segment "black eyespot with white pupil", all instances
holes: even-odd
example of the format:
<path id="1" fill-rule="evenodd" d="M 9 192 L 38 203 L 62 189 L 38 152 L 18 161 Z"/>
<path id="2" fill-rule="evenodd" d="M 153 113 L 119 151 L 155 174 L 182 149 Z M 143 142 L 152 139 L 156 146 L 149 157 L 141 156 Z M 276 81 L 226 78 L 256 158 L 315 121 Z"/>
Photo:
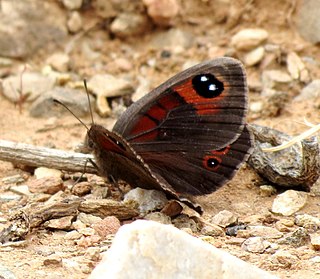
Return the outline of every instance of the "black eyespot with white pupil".
<path id="1" fill-rule="evenodd" d="M 196 75 L 192 80 L 192 84 L 195 91 L 201 96 L 205 98 L 214 98 L 218 96 L 223 92 L 224 88 L 223 82 L 219 81 L 214 75 L 210 74 L 199 74 L 201 75 Z"/>
<path id="2" fill-rule="evenodd" d="M 209 169 L 213 169 L 217 167 L 218 165 L 219 167 L 220 162 L 215 158 L 211 158 L 207 159 L 207 166 Z"/>

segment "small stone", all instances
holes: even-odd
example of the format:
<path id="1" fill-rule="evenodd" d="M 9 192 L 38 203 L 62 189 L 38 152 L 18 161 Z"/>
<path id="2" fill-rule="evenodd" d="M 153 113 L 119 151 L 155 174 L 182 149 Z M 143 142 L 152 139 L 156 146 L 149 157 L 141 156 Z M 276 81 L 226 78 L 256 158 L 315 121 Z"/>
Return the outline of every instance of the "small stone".
<path id="1" fill-rule="evenodd" d="M 294 101 L 299 102 L 303 100 L 311 100 L 312 102 L 316 99 L 320 97 L 320 79 L 315 79 L 307 85 L 302 89 L 300 94 L 294 98 Z"/>
<path id="2" fill-rule="evenodd" d="M 222 210 L 224 211 L 220 211 L 219 213 L 212 217 L 211 221 L 210 222 L 224 228 L 231 225 L 236 223 L 238 219 L 233 213 L 227 210 Z"/>
<path id="3" fill-rule="evenodd" d="M 264 253 L 266 249 L 270 246 L 270 243 L 266 241 L 261 237 L 251 237 L 247 239 L 242 243 L 241 248 L 242 250 L 253 253 Z"/>
<path id="4" fill-rule="evenodd" d="M 65 105 L 74 113 L 79 117 L 85 116 L 89 114 L 88 98 L 87 97 L 83 90 L 78 90 L 65 87 L 56 87 L 51 90 L 49 90 L 41 95 L 32 105 L 30 109 L 30 115 L 33 117 L 39 117 L 48 118 L 52 117 L 61 116 L 61 114 L 71 114 L 63 107 L 53 102 L 54 98 L 55 99 L 61 102 Z"/>
<path id="5" fill-rule="evenodd" d="M 20 100 L 21 96 L 20 92 L 27 97 L 26 101 L 33 101 L 46 92 L 50 90 L 54 87 L 55 83 L 55 79 L 43 75 L 38 73 L 24 72 L 22 78 L 22 89 L 21 86 L 21 75 L 10 76 L 3 79 L 2 86 L 2 92 L 6 98 L 7 98 L 12 102 L 16 102 Z"/>
<path id="6" fill-rule="evenodd" d="M 7 184 L 14 184 L 23 183 L 25 180 L 20 174 L 16 174 L 18 175 L 15 175 L 7 177 L 2 178 L 2 183 Z"/>
<path id="7" fill-rule="evenodd" d="M 176 17 L 179 11 L 179 6 L 176 0 L 143 0 L 144 5 L 147 7 L 147 12 L 148 14 L 152 19 L 154 23 L 160 26 L 168 26 L 172 25 L 173 21 Z"/>
<path id="8" fill-rule="evenodd" d="M 211 224 L 204 226 L 201 230 L 201 234 L 207 236 L 216 237 L 221 236 L 225 236 L 225 234 L 224 230 L 220 227 L 216 225 Z"/>
<path id="9" fill-rule="evenodd" d="M 116 234 L 116 233 L 121 226 L 119 219 L 118 219 L 114 216 L 109 216 L 95 223 L 91 226 L 100 237 L 105 238 L 109 235 L 112 234 Z"/>
<path id="10" fill-rule="evenodd" d="M 288 220 L 282 219 L 278 221 L 275 224 L 276 229 L 281 232 L 289 232 L 291 231 L 290 228 L 293 227 L 294 223 L 292 220 Z"/>
<path id="11" fill-rule="evenodd" d="M 69 32 L 74 33 L 76 33 L 83 29 L 83 24 L 81 16 L 79 12 L 75 11 L 73 11 L 70 15 L 68 21 L 67 20 L 67 25 Z"/>
<path id="12" fill-rule="evenodd" d="M 284 215 L 285 216 L 289 216 L 293 214 L 303 208 L 307 202 L 307 195 L 305 192 L 301 192 L 293 190 L 288 190 L 283 193 L 278 195 L 273 202 L 272 208 L 272 212 L 278 214 Z"/>
<path id="13" fill-rule="evenodd" d="M 275 187 L 271 185 L 262 185 L 259 187 L 260 191 L 260 195 L 264 197 L 269 197 L 277 193 L 277 191 Z"/>
<path id="14" fill-rule="evenodd" d="M 61 257 L 57 256 L 56 254 L 52 254 L 43 261 L 43 264 L 46 266 L 52 265 L 57 266 L 62 266 L 62 261 Z"/>
<path id="15" fill-rule="evenodd" d="M 60 52 L 53 54 L 47 58 L 46 63 L 50 65 L 54 69 L 60 72 L 64 72 L 68 71 L 70 62 L 70 58 L 67 54 Z"/>
<path id="16" fill-rule="evenodd" d="M 7 279 L 15 279 L 17 278 L 11 270 L 2 264 L 0 264 L 0 278 Z"/>
<path id="17" fill-rule="evenodd" d="M 12 186 L 10 187 L 10 191 L 11 191 L 20 195 L 28 196 L 32 195 L 31 194 L 29 190 L 29 187 L 26 185 L 21 185 L 17 186 Z"/>
<path id="18" fill-rule="evenodd" d="M 82 229 L 86 228 L 86 223 L 85 225 L 82 221 L 78 220 L 74 222 L 73 223 L 73 228 L 77 230 L 78 231 Z"/>
<path id="19" fill-rule="evenodd" d="M 98 247 L 88 247 L 88 248 L 85 253 L 85 257 L 90 260 L 93 261 L 99 261 L 101 257 L 100 252 L 100 248 Z"/>
<path id="20" fill-rule="evenodd" d="M 290 233 L 283 238 L 278 241 L 279 244 L 285 244 L 290 245 L 294 247 L 299 247 L 308 244 L 310 240 L 310 236 L 305 228 L 299 228 L 294 231 L 295 232 Z"/>
<path id="21" fill-rule="evenodd" d="M 287 251 L 283 251 L 279 250 L 281 251 L 277 251 L 272 255 L 271 260 L 273 263 L 280 264 L 281 268 L 290 268 L 300 261 L 299 260 L 298 257 L 291 254 L 291 253 Z"/>
<path id="22" fill-rule="evenodd" d="M 129 37 L 136 36 L 143 34 L 148 30 L 150 25 L 147 17 L 141 14 L 127 13 L 123 13 L 119 15 L 118 15 L 115 20 L 111 23 L 110 29 L 112 33 L 116 36 L 121 38 L 125 38 Z"/>
<path id="23" fill-rule="evenodd" d="M 262 237 L 265 239 L 275 239 L 280 238 L 284 235 L 276 229 L 271 227 L 263 226 L 248 226 L 247 229 L 247 233 L 249 233 L 251 237 L 252 236 L 257 236 Z"/>
<path id="24" fill-rule="evenodd" d="M 312 227 L 314 231 L 318 230 L 320 227 L 320 218 L 315 217 L 308 214 L 301 214 L 295 216 L 295 224 L 301 227 L 303 227 L 307 229 L 312 229 Z"/>
<path id="25" fill-rule="evenodd" d="M 252 50 L 244 55 L 243 60 L 244 64 L 247 66 L 253 66 L 259 63 L 263 59 L 265 52 L 264 46 L 263 48 L 262 46 L 257 48 L 253 50 Z"/>
<path id="26" fill-rule="evenodd" d="M 162 213 L 170 217 L 174 217 L 180 214 L 183 210 L 184 209 L 180 202 L 179 202 L 176 200 L 171 200 L 161 209 L 161 213 Z"/>
<path id="27" fill-rule="evenodd" d="M 281 87 L 280 86 L 284 84 L 290 83 L 292 80 L 291 76 L 285 72 L 280 70 L 265 70 L 262 75 L 262 79 L 263 87 L 266 88 L 270 88 L 281 89 Z"/>
<path id="28" fill-rule="evenodd" d="M 185 31 L 180 30 L 180 29 L 173 28 L 168 31 L 164 31 L 155 36 L 153 40 L 152 41 L 152 46 L 157 49 L 169 49 L 176 53 L 182 52 L 189 48 L 193 45 L 194 41 L 194 37 L 192 34 Z"/>
<path id="29" fill-rule="evenodd" d="M 72 231 L 71 231 L 65 234 L 64 239 L 69 240 L 76 240 L 81 238 L 82 237 L 82 233 L 81 235 L 78 231 L 74 230 Z"/>
<path id="30" fill-rule="evenodd" d="M 195 221 L 186 215 L 179 215 L 179 216 L 172 220 L 172 224 L 177 228 L 182 229 L 184 228 L 191 229 L 193 233 L 199 232 L 198 231 L 198 227 Z"/>
<path id="31" fill-rule="evenodd" d="M 287 58 L 287 69 L 293 79 L 298 79 L 303 82 L 309 82 L 310 80 L 309 73 L 305 65 L 300 57 L 294 52 L 289 52 Z"/>
<path id="32" fill-rule="evenodd" d="M 319 251 L 320 249 L 320 234 L 311 234 L 310 237 L 311 244 L 314 250 Z"/>
<path id="33" fill-rule="evenodd" d="M 62 176 L 62 172 L 60 170 L 47 168 L 45 167 L 39 167 L 35 169 L 34 174 L 37 179 L 41 179 L 43 178 L 50 177 L 61 178 Z"/>
<path id="34" fill-rule="evenodd" d="M 95 234 L 95 230 L 92 228 L 91 228 L 85 227 L 87 228 L 82 228 L 78 229 L 78 232 L 85 236 L 91 236 Z"/>
<path id="35" fill-rule="evenodd" d="M 44 225 L 46 228 L 55 229 L 64 230 L 68 230 L 70 229 L 72 225 L 72 221 L 74 218 L 74 216 L 67 216 L 60 218 L 56 219 L 52 219 L 44 223 Z"/>
<path id="36" fill-rule="evenodd" d="M 98 222 L 102 220 L 102 218 L 97 216 L 91 215 L 93 214 L 88 214 L 81 212 L 80 212 L 77 217 L 77 220 L 81 221 L 81 223 L 86 224 L 84 225 L 91 226 L 93 224 Z"/>
<path id="37" fill-rule="evenodd" d="M 237 49 L 238 50 L 251 50 L 256 47 L 257 47 L 267 40 L 269 35 L 267 31 L 263 29 L 255 28 L 257 29 L 244 29 L 235 34 L 231 39 L 231 45 Z"/>
<path id="38" fill-rule="evenodd" d="M 29 191 L 32 193 L 43 193 L 52 195 L 56 193 L 65 189 L 65 187 L 61 178 L 53 177 L 44 177 L 46 178 L 37 179 L 29 181 L 28 184 Z"/>
<path id="39" fill-rule="evenodd" d="M 143 217 L 146 221 L 147 220 L 158 222 L 162 224 L 172 224 L 171 219 L 170 217 L 160 212 L 152 212 Z"/>
<path id="40" fill-rule="evenodd" d="M 139 211 L 144 214 L 147 213 L 160 209 L 161 209 L 165 206 L 168 201 L 164 193 L 156 190 L 147 190 L 139 188 L 135 188 L 128 192 L 124 197 L 124 201 L 134 201 L 138 203 L 139 205 Z"/>
<path id="41" fill-rule="evenodd" d="M 83 247 L 89 247 L 94 245 L 100 242 L 101 242 L 101 237 L 98 235 L 92 235 L 90 236 L 84 237 L 84 236 L 77 241 L 76 242 L 78 246 Z"/>
<path id="42" fill-rule="evenodd" d="M 71 10 L 80 9 L 82 5 L 82 1 L 84 0 L 62 0 L 63 5 L 68 9 Z"/>
<path id="43" fill-rule="evenodd" d="M 81 197 L 82 196 L 89 194 L 91 192 L 92 186 L 90 183 L 86 182 L 79 182 L 73 186 L 71 190 L 72 194 L 76 195 Z"/>

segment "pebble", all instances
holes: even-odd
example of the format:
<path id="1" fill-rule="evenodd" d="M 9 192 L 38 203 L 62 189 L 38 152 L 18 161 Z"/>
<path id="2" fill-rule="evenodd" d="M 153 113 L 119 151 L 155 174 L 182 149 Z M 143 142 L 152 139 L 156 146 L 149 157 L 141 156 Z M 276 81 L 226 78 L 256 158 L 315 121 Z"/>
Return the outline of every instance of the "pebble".
<path id="1" fill-rule="evenodd" d="M 316 230 L 320 228 L 320 218 L 318 218 L 308 214 L 298 214 L 300 215 L 296 215 L 295 218 L 294 223 L 299 226 L 307 229 L 311 228 L 315 228 L 313 229 Z"/>
<path id="2" fill-rule="evenodd" d="M 55 254 L 53 254 L 51 255 L 45 259 L 44 258 L 43 264 L 46 266 L 50 266 L 48 265 L 52 266 L 54 265 L 55 266 L 62 266 L 62 258 L 59 256 Z"/>
<path id="3" fill-rule="evenodd" d="M 270 243 L 265 240 L 261 237 L 251 237 L 247 239 L 242 243 L 241 248 L 242 250 L 253 253 L 264 253 L 266 249 L 270 246 Z"/>
<path id="4" fill-rule="evenodd" d="M 70 230 L 70 229 L 72 225 L 72 221 L 74 218 L 74 216 L 65 216 L 65 217 L 54 219 L 52 219 L 44 223 L 44 226 L 47 228 L 53 229 L 66 230 Z"/>
<path id="5" fill-rule="evenodd" d="M 105 238 L 109 235 L 111 234 L 115 234 L 119 229 L 121 226 L 119 219 L 114 216 L 108 216 L 103 219 L 91 225 L 93 226 L 90 226 L 94 229 L 97 234 L 103 238 Z"/>
<path id="6" fill-rule="evenodd" d="M 67 72 L 69 69 L 70 61 L 70 57 L 66 54 L 62 52 L 58 52 L 51 55 L 46 59 L 46 63 L 50 65 L 54 70 L 61 72 Z"/>
<path id="7" fill-rule="evenodd" d="M 220 227 L 216 225 L 211 224 L 204 226 L 201 230 L 201 234 L 207 236 L 216 237 L 221 236 L 225 236 L 225 234 L 224 230 Z"/>
<path id="8" fill-rule="evenodd" d="M 62 172 L 60 170 L 47 168 L 45 167 L 39 167 L 34 170 L 34 176 L 38 179 L 49 177 L 53 177 L 60 178 L 62 177 Z"/>
<path id="9" fill-rule="evenodd" d="M 14 184 L 23 183 L 25 180 L 22 175 L 18 174 L 16 175 L 5 177 L 1 179 L 2 183 L 7 184 Z"/>
<path id="10" fill-rule="evenodd" d="M 233 213 L 227 210 L 222 210 L 224 211 L 221 211 L 217 214 L 211 218 L 210 222 L 224 228 L 231 225 L 236 223 L 238 219 Z"/>
<path id="11" fill-rule="evenodd" d="M 82 5 L 83 0 L 62 0 L 63 5 L 68 9 L 71 10 L 80 9 Z"/>
<path id="12" fill-rule="evenodd" d="M 124 201 L 134 201 L 138 203 L 139 205 L 139 209 L 140 213 L 144 214 L 157 210 L 161 209 L 165 206 L 168 201 L 164 193 L 156 190 L 148 190 L 139 188 L 135 188 L 128 192 L 124 197 Z"/>
<path id="13" fill-rule="evenodd" d="M 80 182 L 74 185 L 71 190 L 72 194 L 79 196 L 83 196 L 88 194 L 91 193 L 92 187 L 92 185 L 88 182 L 83 181 L 85 182 Z"/>
<path id="14" fill-rule="evenodd" d="M 289 268 L 298 263 L 299 261 L 298 257 L 293 255 L 289 252 L 280 250 L 281 251 L 276 251 L 271 257 L 271 262 L 274 264 L 280 264 L 281 268 Z"/>
<path id="15" fill-rule="evenodd" d="M 85 253 L 85 257 L 88 259 L 92 261 L 99 261 L 101 257 L 100 252 L 100 248 L 98 247 L 88 247 Z"/>
<path id="16" fill-rule="evenodd" d="M 89 247 L 94 245 L 100 242 L 101 242 L 101 237 L 98 235 L 92 235 L 90 236 L 84 237 L 84 236 L 78 240 L 76 242 L 77 245 L 81 247 Z"/>
<path id="17" fill-rule="evenodd" d="M 279 90 L 281 89 L 280 85 L 286 84 L 292 81 L 292 80 L 291 76 L 284 71 L 280 70 L 265 70 L 262 74 L 262 80 L 263 88 L 273 88 Z"/>
<path id="18" fill-rule="evenodd" d="M 310 238 L 311 244 L 314 250 L 319 251 L 320 249 L 320 234 L 310 234 Z"/>
<path id="19" fill-rule="evenodd" d="M 245 51 L 251 50 L 257 47 L 263 43 L 267 40 L 269 35 L 267 31 L 263 29 L 256 28 L 254 29 L 244 29 L 235 34 L 231 39 L 231 45 L 238 50 L 247 50 Z"/>
<path id="20" fill-rule="evenodd" d="M 111 109 L 108 103 L 106 98 L 113 97 L 117 97 L 127 95 L 133 93 L 134 90 L 130 82 L 121 78 L 117 78 L 111 75 L 107 74 L 97 74 L 90 79 L 87 84 L 89 91 L 96 95 L 97 108 L 100 115 L 103 116 L 109 116 L 111 113 Z"/>
<path id="21" fill-rule="evenodd" d="M 89 277 L 89 279 L 116 278 L 120 279 L 141 277 L 142 273 L 144 278 L 165 278 L 169 279 L 178 278 L 222 278 L 226 279 L 237 278 L 242 278 L 251 279 L 256 278 L 265 279 L 278 278 L 270 274 L 231 255 L 224 251 L 218 249 L 207 243 L 169 225 L 163 225 L 155 222 L 138 220 L 128 225 L 122 226 L 114 238 L 111 248 L 105 253 L 102 260 Z"/>
<path id="22" fill-rule="evenodd" d="M 50 90 L 40 96 L 31 106 L 30 111 L 30 115 L 33 117 L 39 117 L 48 118 L 57 116 L 61 116 L 61 114 L 71 114 L 63 107 L 53 102 L 53 98 L 54 99 L 58 100 L 64 104 L 74 113 L 79 117 L 85 116 L 89 114 L 88 98 L 84 91 L 65 87 L 56 87 Z"/>
<path id="23" fill-rule="evenodd" d="M 179 202 L 176 200 L 169 200 L 166 205 L 161 209 L 161 213 L 162 213 L 170 217 L 175 217 L 179 215 L 184 209 L 180 202 Z"/>
<path id="24" fill-rule="evenodd" d="M 188 216 L 182 214 L 172 220 L 172 223 L 176 228 L 181 229 L 192 229 L 190 230 L 194 233 L 198 232 L 198 227 L 196 222 Z"/>
<path id="25" fill-rule="evenodd" d="M 308 84 L 302 89 L 300 94 L 294 98 L 294 101 L 301 102 L 299 101 L 305 100 L 309 100 L 314 101 L 315 99 L 320 97 L 320 79 L 316 79 L 314 80 Z"/>
<path id="26" fill-rule="evenodd" d="M 300 57 L 298 56 L 296 52 L 289 52 L 287 56 L 287 69 L 293 79 L 298 79 L 303 82 L 306 83 L 310 81 L 310 78 L 309 73 L 304 63 Z"/>
<path id="27" fill-rule="evenodd" d="M 64 239 L 69 240 L 76 240 L 81 238 L 82 237 L 82 233 L 81 235 L 78 231 L 75 230 L 73 230 L 71 231 L 66 233 L 64 237 Z"/>
<path id="28" fill-rule="evenodd" d="M 82 225 L 83 224 L 86 226 L 90 226 L 102 220 L 102 218 L 94 215 L 81 212 L 80 212 L 77 217 L 77 221 L 80 221 Z"/>
<path id="29" fill-rule="evenodd" d="M 306 205 L 307 201 L 307 194 L 304 192 L 297 191 L 293 190 L 288 190 L 283 193 L 278 195 L 273 202 L 272 207 L 272 209 L 271 209 L 273 213 L 280 214 L 286 216 L 290 216 L 295 213 L 301 209 Z"/>
<path id="30" fill-rule="evenodd" d="M 163 26 L 163 27 L 172 25 L 173 24 L 173 20 L 175 19 L 179 12 L 179 6 L 176 0 L 143 0 L 144 5 L 147 7 L 147 12 L 148 14 L 156 25 Z"/>
<path id="31" fill-rule="evenodd" d="M 110 29 L 112 33 L 116 36 L 120 38 L 125 38 L 129 37 L 138 36 L 146 33 L 150 26 L 148 19 L 145 15 L 140 14 L 128 13 L 120 13 L 111 24 Z"/>
<path id="32" fill-rule="evenodd" d="M 79 12 L 75 11 L 73 11 L 70 15 L 67 21 L 67 27 L 70 33 L 76 33 L 83 29 L 83 24 L 81 16 Z"/>
<path id="33" fill-rule="evenodd" d="M 10 100 L 11 102 L 15 102 L 19 101 L 21 96 L 18 92 L 22 92 L 22 95 L 28 93 L 27 101 L 33 101 L 46 92 L 52 89 L 55 85 L 55 81 L 53 78 L 45 76 L 39 73 L 34 73 L 26 72 L 19 75 L 11 76 L 3 79 L 2 86 L 4 96 Z M 22 89 L 21 86 L 21 76 L 22 74 Z"/>
<path id="34" fill-rule="evenodd" d="M 242 60 L 246 66 L 253 66 L 259 63 L 264 57 L 265 51 L 264 47 L 261 46 L 257 48 L 252 50 L 244 55 Z"/>
<path id="35" fill-rule="evenodd" d="M 278 221 L 275 224 L 276 229 L 281 232 L 288 232 L 292 231 L 289 229 L 292 228 L 294 226 L 294 222 L 291 220 L 282 219 Z"/>
<path id="36" fill-rule="evenodd" d="M 299 247 L 308 244 L 310 240 L 310 236 L 305 228 L 299 228 L 297 229 L 291 233 L 289 233 L 283 238 L 278 241 L 279 244 L 285 244 L 290 245 L 294 247 Z"/>
<path id="37" fill-rule="evenodd" d="M 52 195 L 56 193 L 65 189 L 65 187 L 61 178 L 53 177 L 44 177 L 46 178 L 42 178 L 28 181 L 28 187 L 30 192 L 33 193 L 43 193 Z"/>
<path id="38" fill-rule="evenodd" d="M 85 236 L 90 236 L 95 235 L 95 230 L 93 228 L 85 227 L 86 228 L 82 228 L 78 229 L 78 232 Z"/>
<path id="39" fill-rule="evenodd" d="M 257 225 L 258 226 L 248 226 L 246 230 L 247 234 L 248 232 L 250 236 L 262 237 L 266 239 L 277 239 L 282 237 L 284 235 L 276 229 L 272 227 L 265 226 L 261 226 Z"/>
<path id="40" fill-rule="evenodd" d="M 192 46 L 194 43 L 194 36 L 190 33 L 177 28 L 171 28 L 170 30 L 166 31 L 164 31 L 155 36 L 151 43 L 154 48 L 163 50 L 164 49 L 169 49 L 173 51 L 175 53 L 181 53 Z"/>
<path id="41" fill-rule="evenodd" d="M 160 212 L 152 212 L 143 217 L 145 218 L 143 219 L 153 221 L 163 224 L 172 224 L 171 219 L 169 216 L 164 214 Z"/>
<path id="42" fill-rule="evenodd" d="M 260 195 L 264 197 L 269 197 L 277 193 L 277 191 L 275 187 L 271 185 L 261 185 L 259 188 L 260 191 Z"/>
<path id="43" fill-rule="evenodd" d="M 315 44 L 320 42 L 320 2 L 317 0 L 310 0 L 306 1 L 302 1 L 298 8 L 296 12 L 296 16 L 295 16 L 297 24 L 297 28 L 301 36 L 308 41 Z"/>

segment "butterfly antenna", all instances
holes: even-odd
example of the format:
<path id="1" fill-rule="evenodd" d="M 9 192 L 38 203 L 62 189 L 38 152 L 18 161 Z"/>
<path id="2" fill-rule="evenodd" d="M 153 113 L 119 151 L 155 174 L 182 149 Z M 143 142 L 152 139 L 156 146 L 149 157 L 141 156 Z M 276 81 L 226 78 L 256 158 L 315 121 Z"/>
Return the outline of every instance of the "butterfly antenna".
<path id="1" fill-rule="evenodd" d="M 72 114 L 87 130 L 89 130 L 88 126 L 77 116 L 63 103 L 60 101 L 56 99 L 53 99 L 53 103 L 54 102 L 62 106 Z"/>
<path id="2" fill-rule="evenodd" d="M 85 78 L 84 81 L 84 85 L 86 92 L 88 100 L 89 108 L 91 117 L 91 121 L 93 125 L 94 123 L 92 108 L 90 98 L 87 86 L 87 82 Z"/>

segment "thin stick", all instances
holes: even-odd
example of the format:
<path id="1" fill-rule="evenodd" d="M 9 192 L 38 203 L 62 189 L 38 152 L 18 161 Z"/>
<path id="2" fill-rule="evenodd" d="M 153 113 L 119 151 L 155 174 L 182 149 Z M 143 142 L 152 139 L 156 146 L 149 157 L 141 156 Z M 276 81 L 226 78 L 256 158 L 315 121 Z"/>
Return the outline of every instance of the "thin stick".
<path id="1" fill-rule="evenodd" d="M 35 167 L 45 167 L 63 170 L 73 172 L 82 172 L 85 168 L 86 161 L 94 160 L 93 155 L 89 154 L 77 153 L 55 149 L 30 145 L 29 144 L 17 143 L 9 141 L 0 140 L 0 160 L 10 162 L 16 165 L 23 165 Z M 96 168 L 90 164 L 87 163 L 86 170 L 87 173 L 97 173 Z"/>

